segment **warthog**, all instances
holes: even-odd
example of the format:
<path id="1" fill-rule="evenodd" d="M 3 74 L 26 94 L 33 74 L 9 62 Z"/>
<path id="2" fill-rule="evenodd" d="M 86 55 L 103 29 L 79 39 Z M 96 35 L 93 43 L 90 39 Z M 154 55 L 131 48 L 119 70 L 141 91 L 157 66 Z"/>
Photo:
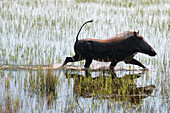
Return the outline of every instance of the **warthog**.
<path id="1" fill-rule="evenodd" d="M 84 23 L 81 27 L 77 35 L 75 44 L 74 45 L 75 56 L 71 57 L 66 57 L 65 62 L 64 60 L 63 66 L 67 64 L 69 62 L 73 62 L 80 61 L 85 59 L 85 67 L 88 68 L 92 62 L 93 59 L 98 61 L 107 62 L 111 62 L 110 67 L 110 69 L 114 69 L 114 68 L 119 61 L 123 61 L 128 64 L 134 64 L 139 66 L 143 68 L 147 68 L 144 65 L 135 59 L 133 58 L 138 52 L 142 53 L 147 54 L 150 56 L 154 56 L 157 54 L 156 53 L 152 47 L 147 43 L 141 35 L 139 35 L 139 31 L 137 32 L 128 31 L 118 35 L 115 37 L 108 39 L 103 40 L 99 39 L 86 39 L 78 40 L 78 36 L 83 26 L 87 23 L 92 22 L 92 20 Z"/>

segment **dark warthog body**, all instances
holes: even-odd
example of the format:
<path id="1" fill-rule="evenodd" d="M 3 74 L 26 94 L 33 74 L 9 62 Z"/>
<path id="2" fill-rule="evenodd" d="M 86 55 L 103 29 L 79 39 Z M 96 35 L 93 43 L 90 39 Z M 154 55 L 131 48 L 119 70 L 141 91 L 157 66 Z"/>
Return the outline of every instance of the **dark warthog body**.
<path id="1" fill-rule="evenodd" d="M 83 60 L 85 59 L 86 60 L 85 67 L 89 67 L 93 59 L 99 61 L 107 62 L 111 62 L 110 67 L 111 69 L 115 69 L 114 68 L 119 61 L 125 61 L 125 63 L 134 64 L 139 66 L 143 68 L 145 68 L 145 66 L 135 59 L 133 57 L 139 52 L 150 55 L 151 56 L 155 56 L 156 54 L 156 53 L 150 45 L 145 41 L 141 35 L 139 35 L 139 32 L 130 32 L 132 31 L 125 32 L 114 37 L 110 39 L 103 40 L 95 39 L 88 39 L 78 40 L 78 36 L 80 32 L 80 31 L 85 24 L 93 21 L 86 21 L 88 22 L 84 23 L 78 33 L 74 47 L 74 48 L 76 55 L 72 57 L 67 57 L 63 65 L 67 64 L 69 62 L 73 62 Z"/>

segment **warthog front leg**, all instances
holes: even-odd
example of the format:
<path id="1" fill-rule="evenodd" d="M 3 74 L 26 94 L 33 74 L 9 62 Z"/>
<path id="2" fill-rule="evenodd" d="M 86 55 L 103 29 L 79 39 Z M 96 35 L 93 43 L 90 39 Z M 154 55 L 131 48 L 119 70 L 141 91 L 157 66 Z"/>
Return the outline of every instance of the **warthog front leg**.
<path id="1" fill-rule="evenodd" d="M 134 64 L 139 66 L 145 69 L 146 67 L 140 62 L 133 58 L 130 60 L 123 61 L 127 64 Z"/>
<path id="2" fill-rule="evenodd" d="M 87 68 L 89 67 L 92 62 L 92 59 L 86 59 L 86 61 L 84 67 Z"/>
<path id="3" fill-rule="evenodd" d="M 116 66 L 117 62 L 116 61 L 112 61 L 110 65 L 110 70 L 112 78 L 116 77 L 116 72 L 115 74 L 114 67 Z"/>
<path id="4" fill-rule="evenodd" d="M 112 61 L 110 65 L 110 69 L 113 70 L 114 70 L 115 65 L 116 67 L 117 62 L 116 61 Z"/>
<path id="5" fill-rule="evenodd" d="M 66 57 L 66 58 L 62 66 L 66 65 L 68 62 L 74 62 L 79 61 L 84 59 L 78 54 L 74 55 L 76 56 L 70 57 Z"/>

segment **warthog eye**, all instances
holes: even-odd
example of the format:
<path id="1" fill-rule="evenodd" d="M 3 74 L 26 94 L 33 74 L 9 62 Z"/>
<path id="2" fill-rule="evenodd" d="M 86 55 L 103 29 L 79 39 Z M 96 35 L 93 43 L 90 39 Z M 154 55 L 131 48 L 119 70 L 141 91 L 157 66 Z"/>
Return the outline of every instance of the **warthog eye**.
<path id="1" fill-rule="evenodd" d="M 139 36 L 138 38 L 139 40 L 143 40 L 143 37 Z"/>

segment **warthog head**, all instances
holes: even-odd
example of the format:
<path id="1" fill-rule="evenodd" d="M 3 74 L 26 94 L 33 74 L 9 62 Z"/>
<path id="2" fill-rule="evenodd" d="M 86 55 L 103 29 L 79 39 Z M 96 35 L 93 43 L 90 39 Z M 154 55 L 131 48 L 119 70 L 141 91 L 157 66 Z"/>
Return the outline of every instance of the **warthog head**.
<path id="1" fill-rule="evenodd" d="M 134 32 L 135 39 L 137 42 L 137 47 L 136 45 L 137 52 L 139 52 L 147 54 L 150 56 L 155 56 L 157 54 L 153 48 L 147 43 L 141 35 L 139 35 L 139 30 L 138 32 Z"/>

